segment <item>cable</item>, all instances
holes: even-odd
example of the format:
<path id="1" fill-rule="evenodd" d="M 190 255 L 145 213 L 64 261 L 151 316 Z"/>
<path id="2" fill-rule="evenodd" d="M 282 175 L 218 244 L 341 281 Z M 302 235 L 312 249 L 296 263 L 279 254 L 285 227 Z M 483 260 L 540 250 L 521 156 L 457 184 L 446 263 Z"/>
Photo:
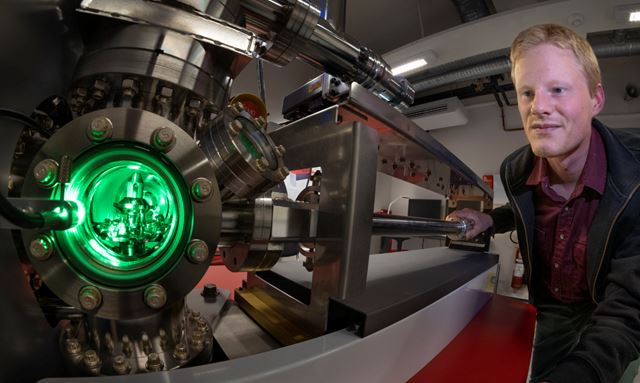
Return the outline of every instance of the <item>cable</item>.
<path id="1" fill-rule="evenodd" d="M 26 213 L 18 209 L 8 201 L 4 195 L 0 192 L 0 214 L 10 222 L 19 227 L 26 229 L 42 228 L 45 223 L 42 214 L 38 213 Z"/>
<path id="2" fill-rule="evenodd" d="M 12 109 L 0 108 L 0 117 L 16 121 L 23 124 L 28 127 L 40 133 L 43 137 L 48 138 L 51 136 L 51 133 L 47 131 L 40 125 L 35 121 L 28 116 L 21 113 Z"/>

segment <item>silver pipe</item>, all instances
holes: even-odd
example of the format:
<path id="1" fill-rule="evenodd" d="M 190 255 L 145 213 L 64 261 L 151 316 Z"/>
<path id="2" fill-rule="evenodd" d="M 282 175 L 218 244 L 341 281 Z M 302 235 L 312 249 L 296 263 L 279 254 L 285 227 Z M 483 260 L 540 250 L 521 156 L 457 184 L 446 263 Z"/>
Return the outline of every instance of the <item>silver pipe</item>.
<path id="1" fill-rule="evenodd" d="M 413 217 L 386 216 L 376 215 L 373 219 L 372 234 L 390 236 L 396 235 L 405 236 L 422 236 L 438 234 L 444 234 L 458 236 L 462 236 L 466 231 L 470 229 L 468 221 L 450 221 Z"/>
<path id="2" fill-rule="evenodd" d="M 321 9 L 321 15 L 333 28 L 335 30 L 339 32 L 344 32 L 346 23 L 346 0 L 322 0 L 320 5 Z"/>
<path id="3" fill-rule="evenodd" d="M 247 12 L 247 28 L 260 35 L 264 35 L 266 31 L 280 31 L 274 38 L 270 38 L 272 44 L 262 57 L 277 65 L 285 65 L 294 58 L 299 58 L 320 69 L 349 81 L 356 81 L 394 106 L 401 108 L 411 105 L 415 92 L 410 83 L 403 78 L 393 76 L 389 66 L 379 55 L 335 30 L 328 21 L 321 19 L 319 11 L 304 0 L 298 0 L 288 3 L 284 0 L 277 1 L 253 0 L 244 0 L 243 6 Z"/>

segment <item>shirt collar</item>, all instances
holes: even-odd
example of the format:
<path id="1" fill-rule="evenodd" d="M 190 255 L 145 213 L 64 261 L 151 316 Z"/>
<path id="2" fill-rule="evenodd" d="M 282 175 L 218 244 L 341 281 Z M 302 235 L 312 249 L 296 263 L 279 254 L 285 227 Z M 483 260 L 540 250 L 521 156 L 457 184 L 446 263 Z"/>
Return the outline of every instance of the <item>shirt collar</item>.
<path id="1" fill-rule="evenodd" d="M 606 180 L 606 172 L 607 168 L 606 155 L 604 144 L 600 135 L 595 129 L 591 130 L 590 144 L 585 165 L 577 183 L 574 194 L 579 195 L 585 186 L 597 192 L 602 195 L 604 191 Z M 547 161 L 543 158 L 536 156 L 534 162 L 534 167 L 527 180 L 525 185 L 533 186 L 541 184 L 545 180 L 548 184 L 548 166 Z"/>

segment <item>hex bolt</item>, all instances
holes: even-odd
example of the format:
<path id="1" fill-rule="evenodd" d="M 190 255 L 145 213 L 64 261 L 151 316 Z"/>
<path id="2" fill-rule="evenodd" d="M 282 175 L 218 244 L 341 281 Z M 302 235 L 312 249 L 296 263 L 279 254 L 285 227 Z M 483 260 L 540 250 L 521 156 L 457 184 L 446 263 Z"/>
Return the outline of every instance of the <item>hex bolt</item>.
<path id="1" fill-rule="evenodd" d="M 207 260 L 209 253 L 208 245 L 203 241 L 198 239 L 194 239 L 188 244 L 186 251 L 188 258 L 191 262 L 198 264 L 203 262 Z"/>
<path id="2" fill-rule="evenodd" d="M 55 160 L 51 159 L 44 159 L 35 166 L 33 170 L 33 175 L 36 181 L 40 187 L 46 188 L 50 188 L 56 184 L 59 170 L 59 165 Z"/>
<path id="3" fill-rule="evenodd" d="M 101 116 L 93 119 L 90 123 L 87 129 L 86 134 L 90 141 L 98 143 L 104 141 L 112 137 L 113 131 L 113 124 L 111 120 L 107 117 Z"/>
<path id="4" fill-rule="evenodd" d="M 258 171 L 262 172 L 268 170 L 269 166 L 269 163 L 267 159 L 263 157 L 261 157 L 255 160 L 255 165 Z"/>
<path id="5" fill-rule="evenodd" d="M 197 351 L 201 351 L 204 347 L 205 333 L 202 331 L 198 329 L 192 331 L 190 341 L 191 346 Z"/>
<path id="6" fill-rule="evenodd" d="M 211 283 L 206 283 L 203 287 L 203 289 L 201 295 L 206 299 L 204 300 L 211 299 L 215 299 L 217 296 L 217 287 L 215 284 Z"/>
<path id="7" fill-rule="evenodd" d="M 96 309 L 101 305 L 102 301 L 102 295 L 99 289 L 94 286 L 85 286 L 79 291 L 78 298 L 80 305 L 84 310 L 88 311 L 92 311 Z"/>
<path id="8" fill-rule="evenodd" d="M 202 330 L 200 331 L 206 332 L 208 328 L 208 324 L 206 320 L 202 317 L 201 317 L 197 320 L 196 325 L 198 330 Z"/>
<path id="9" fill-rule="evenodd" d="M 194 180 L 191 186 L 191 195 L 194 200 L 198 202 L 203 202 L 209 199 L 213 194 L 213 183 L 209 180 L 203 177 L 199 177 Z"/>
<path id="10" fill-rule="evenodd" d="M 161 151 L 166 152 L 170 151 L 174 146 L 176 142 L 175 134 L 171 128 L 166 127 L 155 129 L 151 136 L 150 143 L 153 147 Z"/>
<path id="11" fill-rule="evenodd" d="M 36 259 L 40 261 L 46 260 L 52 255 L 54 247 L 52 242 L 50 238 L 45 235 L 41 235 L 31 241 L 29 248 L 31 255 Z"/>
<path id="12" fill-rule="evenodd" d="M 267 120 L 262 116 L 258 116 L 255 120 L 259 127 L 264 128 L 267 124 Z"/>
<path id="13" fill-rule="evenodd" d="M 144 301 L 146 305 L 153 309 L 159 309 L 163 307 L 166 303 L 167 299 L 166 291 L 161 285 L 157 284 L 152 284 L 145 289 L 144 294 Z"/>
<path id="14" fill-rule="evenodd" d="M 238 135 L 243 128 L 243 127 L 242 123 L 238 120 L 232 120 L 228 125 L 228 130 L 230 134 L 234 136 Z"/>
<path id="15" fill-rule="evenodd" d="M 111 333 L 107 332 L 104 337 L 105 339 L 105 345 L 107 349 L 110 353 L 113 353 L 114 349 L 115 346 L 112 338 Z"/>
<path id="16" fill-rule="evenodd" d="M 141 336 L 141 340 L 142 348 L 145 354 L 150 354 L 153 350 L 151 342 L 148 335 L 144 332 L 142 332 Z"/>
<path id="17" fill-rule="evenodd" d="M 131 343 L 129 338 L 127 335 L 123 335 L 122 340 L 122 347 L 123 353 L 127 356 L 131 356 L 133 351 Z"/>
<path id="18" fill-rule="evenodd" d="M 147 360 L 146 365 L 147 370 L 154 372 L 160 371 L 163 369 L 164 365 L 162 361 L 157 353 L 150 353 Z"/>
<path id="19" fill-rule="evenodd" d="M 74 338 L 70 338 L 66 340 L 66 350 L 69 354 L 76 355 L 80 353 L 82 349 L 82 347 L 78 339 Z"/>
<path id="20" fill-rule="evenodd" d="M 91 373 L 95 375 L 99 374 L 102 364 L 101 360 L 95 350 L 89 350 L 85 351 L 83 361 L 85 366 L 89 371 Z"/>
<path id="21" fill-rule="evenodd" d="M 113 363 L 112 365 L 115 372 L 120 375 L 125 375 L 127 374 L 131 371 L 131 367 L 128 361 L 124 355 L 121 354 L 117 354 L 113 359 Z"/>
<path id="22" fill-rule="evenodd" d="M 161 328 L 159 331 L 160 345 L 162 350 L 165 350 L 167 347 L 168 342 L 167 335 L 165 330 Z"/>
<path id="23" fill-rule="evenodd" d="M 241 114 L 245 109 L 242 103 L 238 102 L 234 102 L 230 107 L 233 112 L 237 115 Z"/>
<path id="24" fill-rule="evenodd" d="M 282 145 L 278 145 L 274 147 L 274 151 L 275 153 L 278 157 L 282 157 L 286 152 L 286 150 L 284 146 Z"/>
<path id="25" fill-rule="evenodd" d="M 139 88 L 136 80 L 128 78 L 126 78 L 122 80 L 121 87 L 123 96 L 131 98 L 135 97 L 137 95 Z"/>
<path id="26" fill-rule="evenodd" d="M 189 352 L 187 346 L 183 343 L 177 343 L 174 348 L 173 354 L 172 354 L 175 359 L 180 362 L 183 362 L 187 360 L 189 356 Z"/>
<path id="27" fill-rule="evenodd" d="M 281 166 L 277 171 L 277 175 L 280 180 L 284 180 L 289 174 L 289 169 L 285 166 Z"/>

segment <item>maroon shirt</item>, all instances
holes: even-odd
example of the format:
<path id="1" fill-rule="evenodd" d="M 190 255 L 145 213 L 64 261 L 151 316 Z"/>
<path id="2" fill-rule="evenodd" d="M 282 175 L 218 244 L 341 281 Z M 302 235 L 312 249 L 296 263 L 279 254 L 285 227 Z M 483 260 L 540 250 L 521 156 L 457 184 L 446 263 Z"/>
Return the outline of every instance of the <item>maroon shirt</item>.
<path id="1" fill-rule="evenodd" d="M 592 128 L 589 150 L 585 166 L 570 197 L 566 200 L 555 192 L 550 186 L 547 161 L 536 156 L 534 167 L 527 181 L 527 185 L 536 186 L 535 193 L 536 215 L 535 222 L 534 257 L 538 257 L 542 264 L 543 281 L 550 295 L 563 303 L 574 303 L 583 302 L 589 299 L 586 272 L 587 239 L 589 230 L 605 186 L 606 178 L 606 155 L 602 137 Z"/>

